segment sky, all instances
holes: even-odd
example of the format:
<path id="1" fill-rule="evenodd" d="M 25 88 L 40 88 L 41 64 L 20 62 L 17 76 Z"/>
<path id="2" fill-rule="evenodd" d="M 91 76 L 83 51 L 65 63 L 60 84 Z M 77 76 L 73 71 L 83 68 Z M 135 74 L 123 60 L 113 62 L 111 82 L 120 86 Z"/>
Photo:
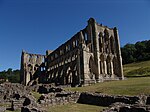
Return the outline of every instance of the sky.
<path id="1" fill-rule="evenodd" d="M 146 40 L 150 39 L 150 0 L 0 0 L 0 71 L 6 70 L 9 68 L 16 69 L 20 69 L 21 54 L 22 50 L 24 50 L 30 53 L 42 54 L 46 54 L 46 50 L 53 50 L 55 49 L 69 39 L 75 34 L 82 29 L 86 27 L 88 19 L 92 16 L 99 24 L 103 23 L 102 24 L 112 28 L 117 27 L 119 31 L 120 41 L 121 47 L 128 43 L 134 43 L 138 41 Z"/>

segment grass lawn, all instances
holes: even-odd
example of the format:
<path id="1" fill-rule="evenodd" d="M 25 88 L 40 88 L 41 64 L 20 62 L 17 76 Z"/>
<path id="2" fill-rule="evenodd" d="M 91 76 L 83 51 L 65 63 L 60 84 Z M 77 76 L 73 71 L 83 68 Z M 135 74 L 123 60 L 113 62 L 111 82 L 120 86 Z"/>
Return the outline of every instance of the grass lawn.
<path id="1" fill-rule="evenodd" d="M 12 111 L 6 110 L 5 112 L 20 112 L 22 110 L 18 110 Z"/>
<path id="2" fill-rule="evenodd" d="M 99 83 L 94 84 L 90 86 L 80 87 L 70 88 L 66 88 L 66 90 L 73 91 L 85 92 L 86 91 L 91 92 L 95 92 L 115 95 L 137 95 L 146 94 L 150 94 L 150 77 L 142 77 L 138 78 L 128 78 L 127 80 L 119 81 L 114 81 Z"/>
<path id="3" fill-rule="evenodd" d="M 49 107 L 48 108 L 48 112 L 99 112 L 103 110 L 103 109 L 107 107 L 103 107 L 91 105 L 84 104 L 72 103 L 73 104 L 60 105 Z"/>
<path id="4" fill-rule="evenodd" d="M 41 96 L 41 94 L 37 92 L 32 91 L 32 95 L 36 98 L 37 101 Z"/>

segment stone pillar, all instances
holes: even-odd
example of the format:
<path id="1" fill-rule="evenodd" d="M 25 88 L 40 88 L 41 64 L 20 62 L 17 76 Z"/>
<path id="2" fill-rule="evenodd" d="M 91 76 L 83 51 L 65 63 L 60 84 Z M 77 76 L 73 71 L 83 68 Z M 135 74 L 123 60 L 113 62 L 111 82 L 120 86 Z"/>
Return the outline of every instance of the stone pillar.
<path id="1" fill-rule="evenodd" d="M 81 72 L 80 59 L 80 50 L 78 50 L 77 53 L 77 66 L 78 76 L 78 80 L 79 86 L 81 83 L 81 79 L 82 81 L 81 76 Z"/>
<path id="2" fill-rule="evenodd" d="M 106 76 L 107 72 L 107 64 L 105 59 L 104 61 L 104 73 Z"/>
<path id="3" fill-rule="evenodd" d="M 102 38 L 103 42 L 102 44 L 103 48 L 103 53 L 106 53 L 106 48 L 105 44 L 106 46 L 104 37 Z"/>
<path id="4" fill-rule="evenodd" d="M 93 82 L 93 79 L 90 78 L 89 63 L 89 58 L 90 54 L 88 49 L 85 43 L 84 38 L 82 31 L 78 34 L 80 34 L 80 40 L 79 38 L 80 42 L 79 41 L 80 45 L 80 58 L 81 68 L 80 66 L 81 70 L 82 71 L 80 71 L 82 75 L 81 78 L 83 81 L 80 82 L 84 82 L 84 85 L 87 85 L 91 83 L 95 83 L 95 79 Z"/>
<path id="5" fill-rule="evenodd" d="M 120 45 L 119 36 L 117 28 L 116 27 L 112 30 L 114 30 L 114 35 L 115 39 L 116 43 L 115 41 L 116 45 L 116 50 L 118 65 L 117 63 L 118 67 L 117 69 L 118 73 L 117 75 L 120 77 L 118 78 L 124 79 L 123 71 L 122 60 L 121 54 Z"/>
<path id="6" fill-rule="evenodd" d="M 98 34 L 96 21 L 92 18 L 90 18 L 88 22 L 88 24 L 92 27 L 91 31 L 92 29 L 92 35 L 93 41 L 92 45 L 93 43 L 93 48 L 94 52 L 93 50 L 94 56 L 94 60 L 97 67 L 97 73 L 95 77 L 96 78 L 96 82 L 100 82 L 100 65 L 99 61 L 100 63 L 99 54 L 99 45 Z"/>
<path id="7" fill-rule="evenodd" d="M 100 72 L 102 76 L 103 73 L 103 63 L 101 59 L 100 64 Z"/>
<path id="8" fill-rule="evenodd" d="M 110 63 L 110 67 L 111 77 L 114 78 L 114 73 L 113 68 L 114 70 L 113 65 L 113 63 L 111 59 Z"/>
<path id="9" fill-rule="evenodd" d="M 27 85 L 31 79 L 30 80 L 30 75 L 32 75 L 28 72 L 26 72 L 25 82 L 24 85 Z"/>
<path id="10" fill-rule="evenodd" d="M 25 52 L 26 51 L 22 50 L 21 59 L 21 65 L 20 72 L 21 70 L 20 75 L 20 82 L 21 84 L 25 84 Z"/>

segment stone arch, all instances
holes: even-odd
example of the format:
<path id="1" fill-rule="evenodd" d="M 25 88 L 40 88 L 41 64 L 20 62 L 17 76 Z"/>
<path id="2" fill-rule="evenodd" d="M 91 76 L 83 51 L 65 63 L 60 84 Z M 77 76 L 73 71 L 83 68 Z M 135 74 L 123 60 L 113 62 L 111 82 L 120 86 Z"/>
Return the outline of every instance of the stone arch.
<path id="1" fill-rule="evenodd" d="M 78 74 L 77 67 L 76 63 L 73 62 L 71 67 L 72 77 L 72 81 L 71 86 L 74 87 L 76 86 L 78 82 L 78 77 L 79 79 Z"/>
<path id="2" fill-rule="evenodd" d="M 32 64 L 28 64 L 27 76 L 26 76 L 29 81 L 32 79 L 33 71 L 33 65 Z"/>
<path id="3" fill-rule="evenodd" d="M 74 51 L 71 58 L 72 62 L 73 61 L 75 60 L 75 56 Z"/>
<path id="4" fill-rule="evenodd" d="M 69 66 L 66 71 L 66 84 L 71 84 L 72 82 L 72 71 L 70 66 Z"/>
<path id="5" fill-rule="evenodd" d="M 114 69 L 113 67 L 114 76 L 115 75 L 117 75 L 117 60 L 115 56 L 112 61 Z"/>
<path id="6" fill-rule="evenodd" d="M 103 33 L 101 31 L 99 34 L 99 46 L 100 52 L 103 52 Z"/>
<path id="7" fill-rule="evenodd" d="M 107 29 L 105 29 L 104 32 L 104 40 L 105 46 L 104 44 L 105 48 L 105 52 L 108 53 L 109 53 L 109 33 Z"/>
<path id="8" fill-rule="evenodd" d="M 94 61 L 94 60 L 93 56 L 90 56 L 89 61 L 89 74 L 90 72 L 89 77 L 92 79 L 94 79 L 97 74 L 98 76 L 98 69 Z"/>
<path id="9" fill-rule="evenodd" d="M 75 41 L 72 41 L 72 47 L 75 48 L 76 46 L 76 45 Z"/>
<path id="10" fill-rule="evenodd" d="M 52 71 L 50 75 L 50 82 L 52 82 L 54 78 L 54 71 Z"/>
<path id="11" fill-rule="evenodd" d="M 111 65 L 110 61 L 110 57 L 108 55 L 106 60 L 107 68 L 107 76 L 110 77 L 111 73 L 111 68 L 110 65 L 111 67 L 110 63 Z"/>
<path id="12" fill-rule="evenodd" d="M 60 77 L 64 76 L 63 75 L 63 71 L 64 73 L 63 69 L 64 68 L 60 69 L 59 76 Z"/>
<path id="13" fill-rule="evenodd" d="M 100 74 L 102 74 L 103 76 L 104 72 L 104 61 L 103 54 L 101 54 L 100 57 Z"/>
<path id="14" fill-rule="evenodd" d="M 39 66 L 37 63 L 34 67 L 34 71 L 38 70 Z"/>
<path id="15" fill-rule="evenodd" d="M 77 48 L 79 41 L 78 43 L 78 38 L 75 42 Z"/>
<path id="16" fill-rule="evenodd" d="M 57 69 L 55 73 L 55 78 L 57 78 L 59 76 L 58 71 Z"/>
<path id="17" fill-rule="evenodd" d="M 87 41 L 88 41 L 88 35 L 85 31 L 84 33 L 84 40 Z"/>
<path id="18" fill-rule="evenodd" d="M 33 66 L 30 64 L 28 64 L 28 71 L 32 71 L 33 70 Z"/>
<path id="19" fill-rule="evenodd" d="M 58 76 L 57 74 L 55 80 L 56 84 L 60 85 L 58 84 L 64 84 L 62 83 L 63 81 L 63 76 L 64 78 L 63 73 L 63 68 L 61 67 L 57 70 L 56 75 L 58 72 Z"/>
<path id="20" fill-rule="evenodd" d="M 107 29 L 105 29 L 104 32 L 104 36 L 106 41 L 110 40 L 109 39 L 109 33 Z"/>
<path id="21" fill-rule="evenodd" d="M 114 54 L 115 47 L 114 46 L 114 37 L 112 35 L 110 38 L 110 45 L 111 53 Z"/>

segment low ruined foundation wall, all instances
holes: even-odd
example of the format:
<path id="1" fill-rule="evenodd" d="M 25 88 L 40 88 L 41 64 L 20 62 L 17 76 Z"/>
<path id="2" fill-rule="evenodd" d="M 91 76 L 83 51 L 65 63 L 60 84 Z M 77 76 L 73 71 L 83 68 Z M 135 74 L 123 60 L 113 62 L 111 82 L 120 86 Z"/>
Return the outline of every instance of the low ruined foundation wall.
<path id="1" fill-rule="evenodd" d="M 69 103 L 76 103 L 78 101 L 80 94 L 81 93 L 75 92 L 62 92 L 60 93 L 54 93 L 44 94 L 39 98 L 38 102 L 42 105 L 47 106 L 45 105 L 49 106 L 56 105 L 61 105 Z"/>
<path id="2" fill-rule="evenodd" d="M 150 112 L 150 96 L 140 95 L 142 96 L 120 96 L 108 95 L 93 93 L 88 93 L 84 92 L 86 93 L 81 93 L 79 99 L 78 98 L 78 103 L 94 105 L 102 106 L 106 106 L 107 108 L 102 112 Z"/>
<path id="3" fill-rule="evenodd" d="M 127 104 L 136 104 L 141 103 L 146 104 L 146 102 L 149 103 L 148 97 L 144 96 L 147 97 L 142 99 L 142 97 L 136 96 L 120 96 L 108 95 L 93 93 L 88 93 L 84 92 L 86 93 L 81 93 L 81 94 L 78 100 L 78 103 L 88 104 L 93 105 L 104 106 L 108 106 L 114 103 L 119 102 Z"/>

